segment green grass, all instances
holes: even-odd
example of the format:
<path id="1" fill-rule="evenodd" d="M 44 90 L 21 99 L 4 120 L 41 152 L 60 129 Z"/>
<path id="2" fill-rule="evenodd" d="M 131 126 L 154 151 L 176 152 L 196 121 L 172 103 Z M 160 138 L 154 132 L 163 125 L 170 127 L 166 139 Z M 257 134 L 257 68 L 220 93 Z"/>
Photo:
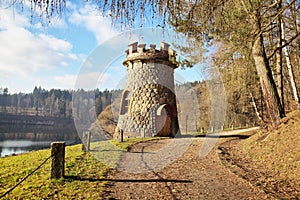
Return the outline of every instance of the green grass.
<path id="1" fill-rule="evenodd" d="M 105 178 L 109 168 L 114 167 L 118 160 L 121 152 L 126 150 L 132 145 L 140 142 L 160 138 L 132 138 L 120 143 L 116 140 L 92 143 L 91 146 L 91 152 L 85 153 L 81 151 L 81 145 L 70 146 L 66 147 L 65 166 L 65 178 L 57 180 L 53 179 L 50 179 L 50 169 L 51 161 L 49 160 L 37 171 L 33 174 L 10 193 L 2 199 L 88 199 L 101 199 L 101 193 L 103 192 L 106 181 L 102 181 L 101 179 Z M 15 156 L 11 156 L 0 158 L 0 169 L 1 173 L 0 178 L 0 196 L 20 181 L 24 177 L 32 171 L 44 161 L 51 153 L 49 149 L 25 153 Z"/>

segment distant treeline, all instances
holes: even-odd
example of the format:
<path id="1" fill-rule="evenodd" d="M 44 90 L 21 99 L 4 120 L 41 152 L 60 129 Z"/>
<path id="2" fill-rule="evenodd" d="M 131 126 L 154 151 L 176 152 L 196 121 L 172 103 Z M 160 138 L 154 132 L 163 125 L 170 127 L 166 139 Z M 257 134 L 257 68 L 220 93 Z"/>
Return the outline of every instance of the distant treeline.
<path id="1" fill-rule="evenodd" d="M 47 90 L 40 87 L 35 87 L 32 93 L 21 93 L 9 94 L 8 88 L 0 89 L 0 113 L 7 113 L 19 115 L 24 115 L 47 116 L 65 118 L 72 118 L 72 98 L 77 97 L 84 98 L 85 94 L 88 98 L 89 97 L 94 94 L 95 106 L 95 110 L 97 115 L 102 112 L 105 107 L 111 103 L 112 93 L 117 92 L 116 90 L 112 91 L 107 90 L 101 91 L 97 89 L 89 91 L 84 91 L 83 89 L 75 91 L 76 90 L 67 90 L 55 89 Z M 79 93 L 82 95 L 74 95 L 74 93 Z"/>
<path id="2" fill-rule="evenodd" d="M 208 132 L 209 126 L 226 128 L 233 127 L 240 127 L 257 125 L 259 122 L 257 113 L 264 117 L 264 106 L 261 99 L 260 90 L 255 78 L 248 77 L 249 73 L 244 73 L 246 78 L 237 78 L 232 70 L 222 69 L 223 80 L 223 84 L 212 80 L 189 82 L 182 84 L 176 84 L 177 105 L 180 124 L 182 130 L 191 131 L 196 131 L 202 129 Z M 86 91 L 82 89 L 76 90 L 70 90 L 52 89 L 49 91 L 39 87 L 35 87 L 33 92 L 27 94 L 23 93 L 14 94 L 10 94 L 7 88 L 0 90 L 0 115 L 7 113 L 17 115 L 22 115 L 54 117 L 65 118 L 69 119 L 73 117 L 79 126 L 90 126 L 94 121 L 94 113 L 98 116 L 98 120 L 101 121 L 101 128 L 106 130 L 106 126 L 116 125 L 118 118 L 118 109 L 120 106 L 121 94 L 122 90 L 107 90 L 101 91 L 98 89 Z M 111 134 L 114 132 L 114 127 L 110 127 L 111 130 L 106 131 Z M 110 106 L 112 103 L 113 114 Z M 222 90 L 226 91 L 222 95 Z M 81 127 L 85 129 L 90 127 Z"/>

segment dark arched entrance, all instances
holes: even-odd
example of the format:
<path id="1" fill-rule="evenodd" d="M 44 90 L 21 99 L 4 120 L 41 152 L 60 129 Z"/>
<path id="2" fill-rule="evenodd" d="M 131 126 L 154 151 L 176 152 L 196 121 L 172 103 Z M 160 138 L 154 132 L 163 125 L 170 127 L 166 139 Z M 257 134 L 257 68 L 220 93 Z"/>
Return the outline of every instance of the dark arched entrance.
<path id="1" fill-rule="evenodd" d="M 164 104 L 159 107 L 158 108 L 156 114 L 156 126 L 157 136 L 164 137 L 174 137 L 176 134 L 178 130 L 178 125 L 176 126 L 173 125 L 177 123 L 177 113 L 175 108 L 167 104 Z"/>

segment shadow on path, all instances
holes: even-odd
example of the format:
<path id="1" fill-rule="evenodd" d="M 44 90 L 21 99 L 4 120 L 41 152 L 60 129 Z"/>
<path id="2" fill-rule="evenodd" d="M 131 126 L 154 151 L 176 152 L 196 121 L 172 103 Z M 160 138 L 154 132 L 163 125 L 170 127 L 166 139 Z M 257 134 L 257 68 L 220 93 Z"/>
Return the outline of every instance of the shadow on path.
<path id="1" fill-rule="evenodd" d="M 149 183 L 153 182 L 158 183 L 160 182 L 165 183 L 169 182 L 178 183 L 192 183 L 192 181 L 190 180 L 185 180 L 167 179 L 112 179 L 102 178 L 98 179 L 96 178 L 92 178 L 76 176 L 65 176 L 64 178 L 68 181 L 78 180 L 79 181 L 99 182 L 103 181 L 120 182 L 129 182 L 146 183 L 150 182 Z"/>
<path id="2" fill-rule="evenodd" d="M 205 134 L 201 135 L 197 135 L 194 137 L 200 137 L 215 138 L 236 138 L 234 137 L 241 139 L 246 139 L 250 137 L 250 135 L 242 135 L 238 134 L 228 135 L 216 135 L 208 134 Z"/>

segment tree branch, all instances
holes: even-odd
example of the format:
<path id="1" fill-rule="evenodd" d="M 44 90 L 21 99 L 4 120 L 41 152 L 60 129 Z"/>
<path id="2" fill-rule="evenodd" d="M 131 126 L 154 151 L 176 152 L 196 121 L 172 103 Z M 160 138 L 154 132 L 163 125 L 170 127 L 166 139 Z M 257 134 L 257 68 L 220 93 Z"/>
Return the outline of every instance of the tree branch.
<path id="1" fill-rule="evenodd" d="M 280 49 L 282 49 L 287 46 L 291 43 L 298 37 L 300 36 L 300 32 L 298 33 L 292 37 L 289 41 L 285 42 L 284 43 L 284 44 L 280 46 L 275 48 L 272 53 L 272 54 L 268 56 L 268 61 L 276 52 L 277 51 Z"/>

